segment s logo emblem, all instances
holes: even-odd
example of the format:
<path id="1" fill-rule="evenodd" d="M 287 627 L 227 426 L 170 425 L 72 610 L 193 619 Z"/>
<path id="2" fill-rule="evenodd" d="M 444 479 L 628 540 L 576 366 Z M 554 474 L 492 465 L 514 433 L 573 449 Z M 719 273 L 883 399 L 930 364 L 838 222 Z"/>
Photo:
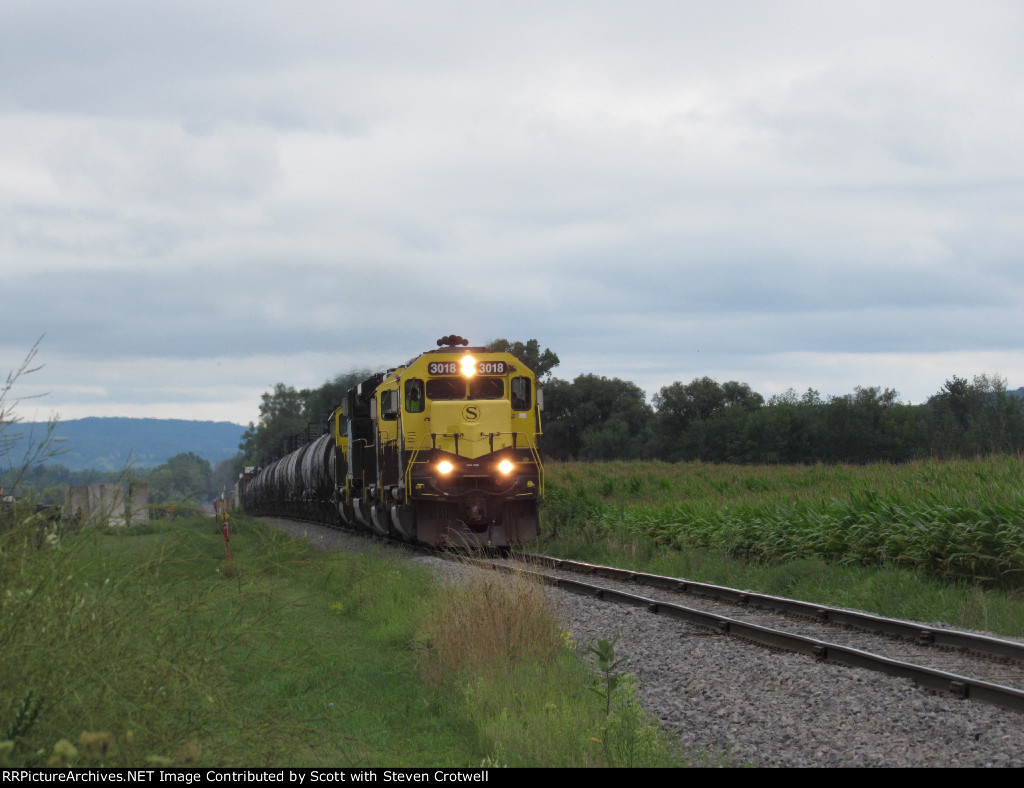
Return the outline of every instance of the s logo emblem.
<path id="1" fill-rule="evenodd" d="M 480 415 L 479 407 L 475 405 L 466 405 L 463 410 L 462 413 L 464 421 L 469 422 L 473 422 L 479 419 Z"/>

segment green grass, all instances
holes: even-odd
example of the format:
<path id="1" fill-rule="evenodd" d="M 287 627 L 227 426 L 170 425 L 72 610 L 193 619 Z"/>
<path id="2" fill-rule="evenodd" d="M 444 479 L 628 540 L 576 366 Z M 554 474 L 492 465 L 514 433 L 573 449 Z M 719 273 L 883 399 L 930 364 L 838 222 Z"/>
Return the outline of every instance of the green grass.
<path id="1" fill-rule="evenodd" d="M 871 611 L 884 614 L 1024 636 L 1024 600 L 1020 589 L 1024 560 L 1024 464 L 1018 458 L 996 457 L 977 460 L 864 466 L 718 466 L 695 463 L 579 463 L 549 466 L 540 551 Z"/>
<path id="2" fill-rule="evenodd" d="M 571 647 L 544 604 L 527 609 L 525 590 L 491 579 L 455 589 L 441 585 L 427 569 L 382 549 L 329 555 L 244 517 L 232 520 L 230 572 L 221 533 L 211 518 L 40 537 L 37 523 L 0 530 L 0 765 L 401 766 L 671 765 L 677 762 L 653 721 L 640 710 L 626 681 L 610 717 L 591 691 L 595 680 L 591 667 Z M 498 654 L 452 663 L 446 634 L 434 624 L 482 613 L 478 600 L 503 600 L 504 619 L 485 605 L 494 624 L 486 638 L 471 626 L 470 639 Z M 512 638 L 509 618 L 537 620 Z M 466 629 L 452 628 L 457 640 L 466 641 Z"/>
<path id="3" fill-rule="evenodd" d="M 228 571 L 223 538 L 213 518 L 155 521 L 148 526 L 58 534 L 27 512 L 5 512 L 0 531 L 0 765 L 387 766 L 662 766 L 681 762 L 636 699 L 635 682 L 622 676 L 607 709 L 590 655 L 575 650 L 535 587 L 485 574 L 457 586 L 442 585 L 427 569 L 383 549 L 329 555 L 244 517 L 232 519 L 232 567 Z M 644 463 L 575 464 L 550 466 L 541 551 L 927 621 L 1024 635 L 1020 578 L 1022 462 L 1011 457 L 968 462 L 852 467 L 747 467 Z"/>

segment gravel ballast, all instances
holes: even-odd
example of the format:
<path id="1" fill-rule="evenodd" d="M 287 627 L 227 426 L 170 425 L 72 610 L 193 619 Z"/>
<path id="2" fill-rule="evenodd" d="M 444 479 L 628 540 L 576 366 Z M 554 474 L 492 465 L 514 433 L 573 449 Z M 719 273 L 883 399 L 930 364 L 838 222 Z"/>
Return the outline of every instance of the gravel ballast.
<path id="1" fill-rule="evenodd" d="M 550 588 L 551 596 L 565 627 L 582 647 L 601 639 L 615 641 L 616 656 L 625 660 L 619 669 L 638 676 L 640 700 L 682 747 L 702 749 L 733 762 L 763 766 L 804 767 L 886 766 L 891 767 L 1024 767 L 1024 715 L 979 703 L 925 692 L 909 681 L 862 670 L 820 663 L 810 658 L 748 645 L 731 638 L 660 617 L 640 608 L 622 606 Z M 270 526 L 284 528 L 327 549 L 357 549 L 367 543 L 359 537 L 312 525 L 263 520 Z M 417 557 L 444 572 L 451 572 L 451 564 L 440 559 Z"/>

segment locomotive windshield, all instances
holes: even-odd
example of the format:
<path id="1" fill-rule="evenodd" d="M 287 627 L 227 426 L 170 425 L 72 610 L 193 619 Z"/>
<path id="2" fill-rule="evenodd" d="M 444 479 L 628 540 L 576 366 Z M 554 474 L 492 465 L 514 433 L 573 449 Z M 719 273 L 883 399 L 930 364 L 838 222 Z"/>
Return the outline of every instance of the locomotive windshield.
<path id="1" fill-rule="evenodd" d="M 427 381 L 426 386 L 426 393 L 428 398 L 432 400 L 452 400 L 465 398 L 466 386 L 463 380 L 455 378 L 432 378 Z"/>
<path id="2" fill-rule="evenodd" d="M 470 381 L 469 388 L 469 399 L 501 399 L 504 395 L 504 381 L 500 378 L 475 378 Z"/>
<path id="3" fill-rule="evenodd" d="M 504 379 L 496 377 L 474 377 L 468 383 L 462 378 L 431 378 L 426 381 L 426 395 L 429 400 L 495 399 L 502 399 L 505 394 Z"/>

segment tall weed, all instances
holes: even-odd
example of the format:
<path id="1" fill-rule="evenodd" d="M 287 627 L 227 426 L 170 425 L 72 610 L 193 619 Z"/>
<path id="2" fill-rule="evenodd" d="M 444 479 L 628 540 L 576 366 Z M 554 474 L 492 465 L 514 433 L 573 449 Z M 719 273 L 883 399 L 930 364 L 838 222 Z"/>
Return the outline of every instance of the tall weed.
<path id="1" fill-rule="evenodd" d="M 608 708 L 595 702 L 596 676 L 557 622 L 557 612 L 540 585 L 520 575 L 500 576 L 466 567 L 457 581 L 450 582 L 439 594 L 420 632 L 421 671 L 428 681 L 445 687 L 464 703 L 468 722 L 477 729 L 481 745 L 487 752 L 483 766 L 668 766 L 681 764 L 655 722 L 637 703 L 634 683 L 604 684 Z"/>

